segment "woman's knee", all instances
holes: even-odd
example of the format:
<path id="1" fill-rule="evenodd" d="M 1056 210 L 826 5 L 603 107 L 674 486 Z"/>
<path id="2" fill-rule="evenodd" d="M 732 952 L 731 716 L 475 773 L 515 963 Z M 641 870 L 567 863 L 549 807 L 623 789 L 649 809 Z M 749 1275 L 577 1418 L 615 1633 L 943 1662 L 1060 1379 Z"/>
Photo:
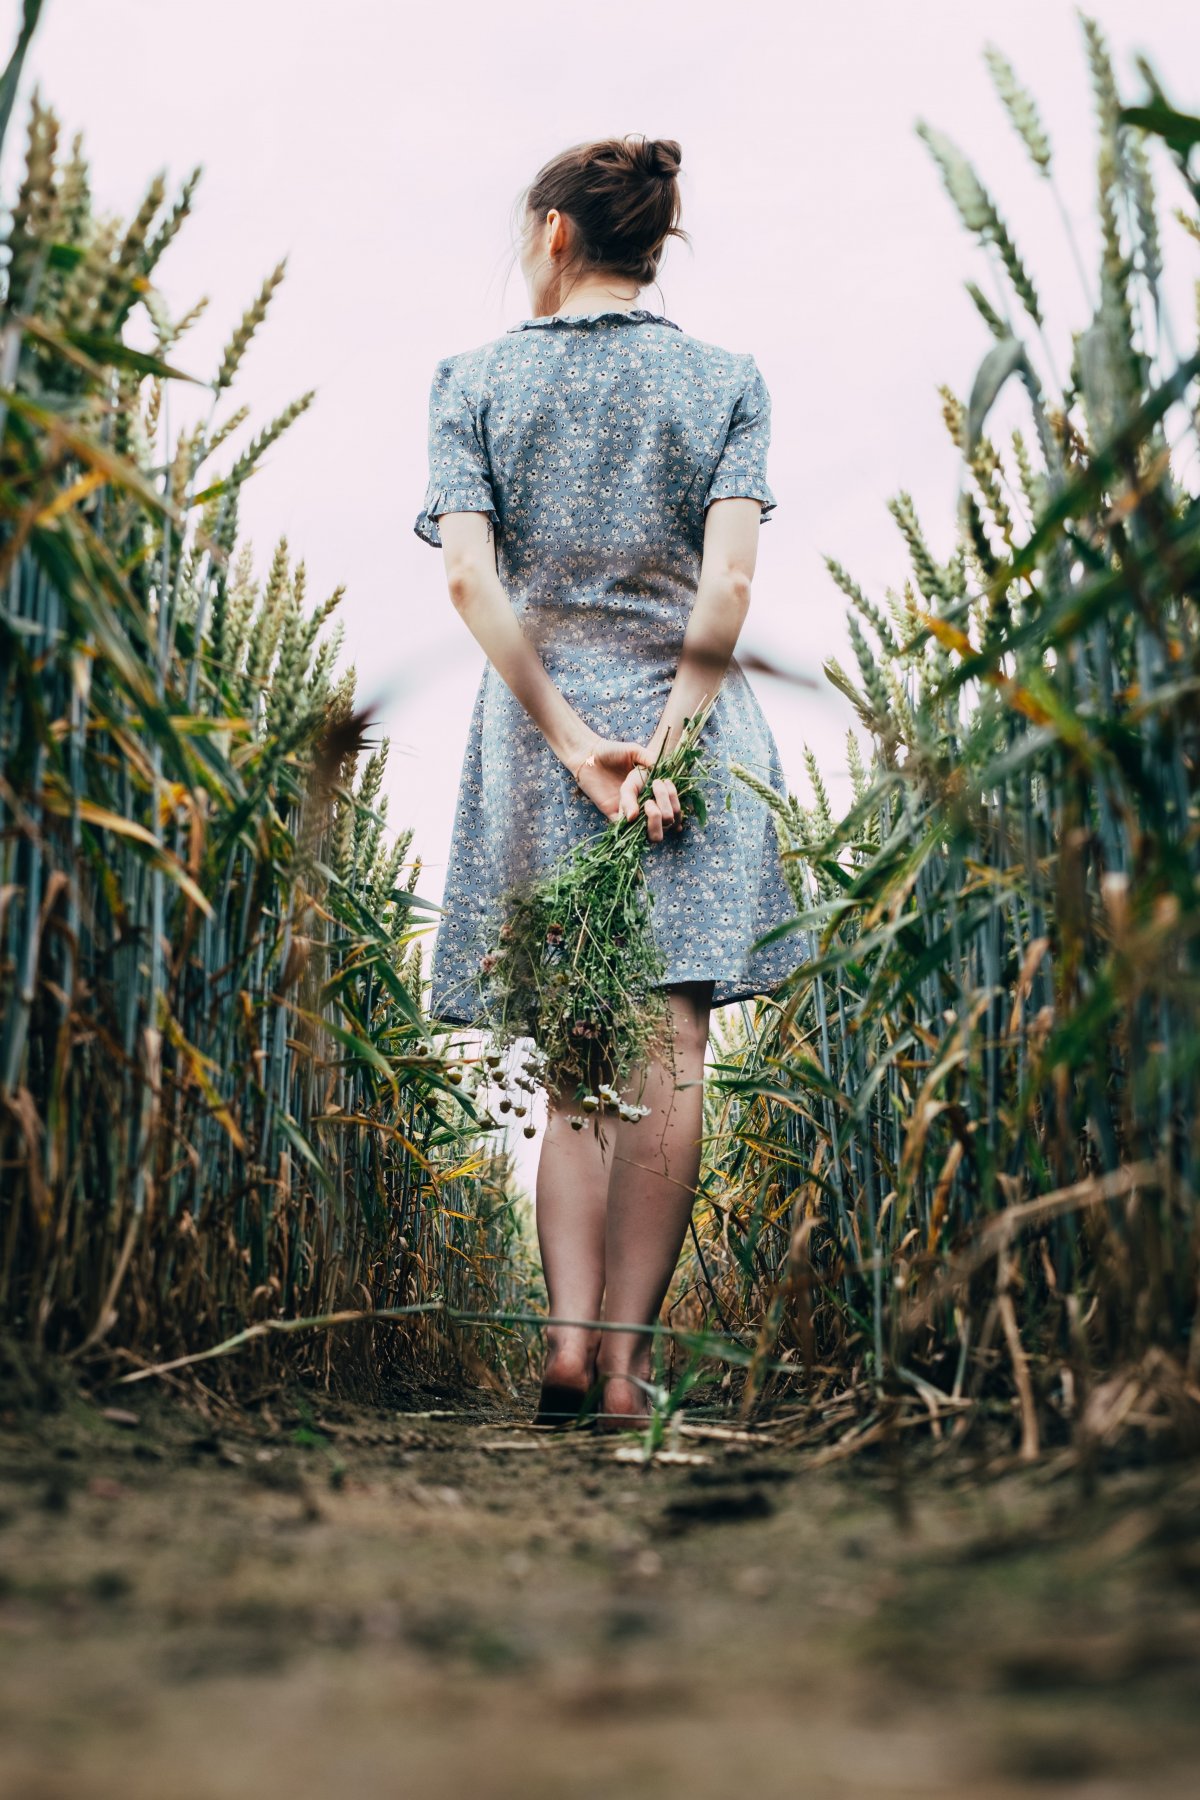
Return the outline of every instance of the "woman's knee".
<path id="1" fill-rule="evenodd" d="M 674 1022 L 675 1051 L 677 1059 L 684 1059 L 693 1064 L 702 1064 L 707 1047 L 712 988 L 711 984 L 691 984 L 670 990 L 669 996 Z"/>

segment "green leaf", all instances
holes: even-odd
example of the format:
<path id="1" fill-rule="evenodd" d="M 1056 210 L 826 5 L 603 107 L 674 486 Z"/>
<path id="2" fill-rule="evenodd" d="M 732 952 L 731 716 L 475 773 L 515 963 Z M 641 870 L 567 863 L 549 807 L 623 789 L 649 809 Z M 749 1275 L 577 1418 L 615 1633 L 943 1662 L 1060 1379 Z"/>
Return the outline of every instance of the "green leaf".
<path id="1" fill-rule="evenodd" d="M 83 246 L 63 243 L 54 243 L 48 248 L 47 261 L 50 268 L 68 272 L 72 271 L 84 261 L 87 253 Z"/>
<path id="2" fill-rule="evenodd" d="M 66 342 L 90 357 L 97 364 L 127 369 L 143 375 L 201 385 L 206 385 L 198 378 L 180 370 L 152 355 L 132 348 L 119 339 L 100 334 L 71 330 L 64 334 Z M 47 342 L 54 342 L 54 334 L 44 331 L 38 334 Z"/>
<path id="3" fill-rule="evenodd" d="M 24 0 L 22 23 L 12 55 L 0 81 L 0 145 L 3 144 L 13 104 L 18 90 L 23 64 L 28 47 L 37 26 L 42 8 L 43 0 Z"/>
<path id="4" fill-rule="evenodd" d="M 35 402 L 22 393 L 0 389 L 0 402 L 55 436 L 88 466 L 101 472 L 115 486 L 129 490 L 157 514 L 169 516 L 175 524 L 183 524 L 178 509 L 165 498 L 134 463 L 112 451 L 97 439 L 73 426 L 65 415 L 52 408 Z"/>
<path id="5" fill-rule="evenodd" d="M 333 1193 L 334 1185 L 320 1158 L 307 1137 L 292 1118 L 280 1108 L 273 1116 L 291 1146 L 302 1158 L 310 1168 L 326 1193 Z"/>
<path id="6" fill-rule="evenodd" d="M 1163 104 L 1122 108 L 1119 115 L 1121 122 L 1162 138 L 1172 149 L 1184 156 L 1200 142 L 1200 117 L 1179 112 Z"/>
<path id="7" fill-rule="evenodd" d="M 356 1059 L 367 1063 L 381 1073 L 394 1089 L 396 1085 L 396 1073 L 391 1063 L 375 1046 L 348 1029 L 341 1027 L 322 1017 L 306 1014 L 319 1028 L 327 1033 Z"/>
<path id="8" fill-rule="evenodd" d="M 969 459 L 977 448 L 987 416 L 1008 379 L 1026 364 L 1026 353 L 1023 343 L 1014 336 L 1007 336 L 993 345 L 980 364 L 972 388 L 967 410 L 966 437 L 966 454 Z"/>

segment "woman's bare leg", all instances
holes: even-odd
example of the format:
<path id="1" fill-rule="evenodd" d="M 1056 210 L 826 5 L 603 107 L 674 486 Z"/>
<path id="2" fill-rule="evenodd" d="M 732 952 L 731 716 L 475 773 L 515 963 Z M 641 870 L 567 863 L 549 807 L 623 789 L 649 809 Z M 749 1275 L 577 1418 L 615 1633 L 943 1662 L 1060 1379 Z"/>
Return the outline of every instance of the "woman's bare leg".
<path id="1" fill-rule="evenodd" d="M 605 1321 L 643 1327 L 655 1322 L 673 1276 L 693 1208 L 699 1175 L 703 1124 L 702 1085 L 712 985 L 696 984 L 670 991 L 675 1033 L 675 1071 L 653 1064 L 641 1099 L 652 1111 L 636 1124 L 621 1122 L 616 1129 L 608 1202 L 604 1261 L 606 1276 Z M 599 1351 L 599 1371 L 606 1376 L 603 1407 L 606 1415 L 642 1415 L 649 1411 L 648 1396 L 633 1378 L 649 1379 L 653 1337 L 637 1329 L 604 1332 Z"/>
<path id="2" fill-rule="evenodd" d="M 536 1223 L 551 1317 L 597 1321 L 601 1316 L 605 1277 L 605 1239 L 609 1168 L 593 1130 L 572 1131 L 568 1120 L 574 1105 L 552 1100 L 538 1167 L 536 1190 Z M 569 1326 L 547 1328 L 547 1358 L 542 1381 L 584 1391 L 593 1378 L 599 1333 Z"/>

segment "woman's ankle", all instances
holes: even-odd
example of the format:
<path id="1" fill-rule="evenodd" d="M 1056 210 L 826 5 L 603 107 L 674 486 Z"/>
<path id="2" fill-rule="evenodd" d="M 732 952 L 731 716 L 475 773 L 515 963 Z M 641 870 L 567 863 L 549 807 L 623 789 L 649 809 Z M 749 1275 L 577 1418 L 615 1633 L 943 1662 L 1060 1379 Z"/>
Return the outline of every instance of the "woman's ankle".
<path id="1" fill-rule="evenodd" d="M 609 1372 L 598 1377 L 602 1381 L 601 1415 L 613 1419 L 639 1419 L 649 1417 L 652 1409 L 652 1397 L 649 1391 L 649 1383 L 629 1372 Z"/>
<path id="2" fill-rule="evenodd" d="M 597 1351 L 596 1362 L 597 1376 L 606 1380 L 617 1379 L 650 1385 L 652 1364 L 652 1345 L 646 1336 L 623 1331 L 604 1334 Z"/>
<path id="3" fill-rule="evenodd" d="M 559 1327 L 548 1329 L 546 1336 L 545 1378 L 568 1384 L 587 1385 L 595 1376 L 597 1334 L 583 1328 Z"/>

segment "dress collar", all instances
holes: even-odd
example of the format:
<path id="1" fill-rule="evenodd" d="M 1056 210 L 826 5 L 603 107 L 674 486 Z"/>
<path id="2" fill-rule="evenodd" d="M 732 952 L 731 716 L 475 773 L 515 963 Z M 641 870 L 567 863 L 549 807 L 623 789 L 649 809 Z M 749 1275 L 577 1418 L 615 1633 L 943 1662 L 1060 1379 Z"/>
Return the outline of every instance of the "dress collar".
<path id="1" fill-rule="evenodd" d="M 641 308 L 623 309 L 613 308 L 572 315 L 550 315 L 528 318 L 509 328 L 509 332 L 516 332 L 528 329 L 576 326 L 604 321 L 626 321 L 634 323 L 660 323 L 676 330 L 682 329 L 678 324 L 663 315 Z"/>

